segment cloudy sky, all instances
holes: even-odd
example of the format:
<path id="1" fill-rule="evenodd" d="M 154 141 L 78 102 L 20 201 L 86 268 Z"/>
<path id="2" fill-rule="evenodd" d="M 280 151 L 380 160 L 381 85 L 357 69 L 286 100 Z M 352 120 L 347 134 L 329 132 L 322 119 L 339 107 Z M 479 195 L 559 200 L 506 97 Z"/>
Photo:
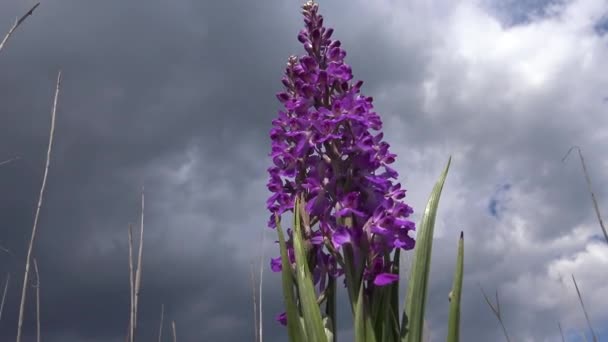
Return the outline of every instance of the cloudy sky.
<path id="1" fill-rule="evenodd" d="M 34 253 L 40 266 L 42 331 L 45 341 L 123 342 L 128 321 L 129 293 L 127 228 L 139 220 L 141 187 L 145 186 L 146 200 L 144 254 L 139 331 L 142 342 L 157 337 L 161 304 L 165 305 L 165 322 L 176 320 L 178 341 L 253 341 L 253 318 L 250 272 L 264 251 L 265 261 L 277 254 L 273 231 L 264 228 L 268 215 L 265 209 L 270 123 L 280 106 L 273 95 L 281 89 L 280 77 L 289 54 L 303 54 L 295 36 L 302 25 L 298 0 L 239 1 L 147 0 L 117 1 L 48 0 L 21 26 L 0 54 L 0 161 L 18 156 L 18 160 L 0 167 L 0 243 L 12 252 L 0 254 L 0 282 L 11 273 L 7 301 L 0 325 L 0 340 L 12 340 L 16 334 L 18 308 L 25 256 L 43 170 L 55 81 L 59 68 L 63 75 L 53 155 Z M 428 0 L 320 1 L 320 9 L 347 51 L 356 78 L 366 81 L 362 91 L 373 98 L 385 124 L 385 137 L 399 157 L 396 163 L 418 221 L 435 180 L 451 154 L 454 161 L 444 190 L 437 221 L 427 318 L 431 341 L 445 341 L 448 300 L 458 234 L 463 229 L 466 243 L 462 323 L 462 341 L 502 341 L 501 329 L 481 295 L 479 284 L 489 293 L 499 290 L 504 321 L 514 341 L 559 341 L 558 321 L 571 341 L 582 341 L 581 331 L 588 331 L 570 276 L 575 275 L 597 334 L 608 342 L 608 252 L 595 216 L 577 156 L 560 161 L 571 145 L 582 147 L 601 210 L 608 211 L 608 156 L 608 4 L 603 0 Z M 264 333 L 266 341 L 286 341 L 286 331 L 273 320 L 282 307 L 279 276 L 264 271 Z M 16 18 L 33 6 L 35 0 L 4 0 L 0 2 L 0 32 L 7 32 Z M 24 326 L 28 342 L 35 336 L 35 305 L 30 291 Z M 348 318 L 340 322 L 342 341 L 351 341 Z"/>

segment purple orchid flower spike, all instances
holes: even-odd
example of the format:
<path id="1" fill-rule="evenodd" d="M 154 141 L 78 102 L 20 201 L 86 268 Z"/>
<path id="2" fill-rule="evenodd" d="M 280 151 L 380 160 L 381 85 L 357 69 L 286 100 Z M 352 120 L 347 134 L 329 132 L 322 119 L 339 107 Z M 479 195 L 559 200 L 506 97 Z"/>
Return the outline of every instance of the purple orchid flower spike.
<path id="1" fill-rule="evenodd" d="M 353 82 L 352 68 L 344 61 L 347 55 L 340 42 L 332 39 L 333 29 L 323 27 L 323 18 L 318 12 L 318 4 L 310 1 L 302 6 L 305 26 L 298 34 L 298 41 L 303 44 L 306 55 L 300 57 L 290 56 L 282 82 L 285 90 L 277 94 L 277 98 L 284 108 L 280 110 L 270 129 L 272 166 L 268 170 L 270 178 L 267 185 L 272 194 L 266 203 L 271 215 L 269 228 L 275 228 L 274 216 L 292 211 L 296 196 L 303 196 L 304 209 L 310 224 L 305 230 L 303 238 L 308 241 L 309 253 L 314 256 L 310 269 L 315 276 L 316 285 L 328 276 L 336 277 L 344 273 L 339 264 L 340 257 L 336 255 L 346 243 L 352 245 L 354 251 L 366 255 L 356 255 L 355 259 L 364 261 L 363 278 L 371 285 L 384 286 L 397 280 L 391 272 L 391 263 L 385 261 L 385 256 L 396 249 L 414 249 L 414 241 L 410 236 L 416 225 L 408 219 L 414 210 L 402 201 L 406 194 L 400 183 L 393 183 L 399 174 L 390 166 L 397 156 L 389 151 L 390 145 L 383 140 L 382 121 L 373 106 L 373 99 L 361 93 L 362 81 Z M 280 271 L 279 259 L 273 259 L 271 264 L 274 271 Z M 293 255 L 292 236 L 287 241 L 288 254 Z"/>

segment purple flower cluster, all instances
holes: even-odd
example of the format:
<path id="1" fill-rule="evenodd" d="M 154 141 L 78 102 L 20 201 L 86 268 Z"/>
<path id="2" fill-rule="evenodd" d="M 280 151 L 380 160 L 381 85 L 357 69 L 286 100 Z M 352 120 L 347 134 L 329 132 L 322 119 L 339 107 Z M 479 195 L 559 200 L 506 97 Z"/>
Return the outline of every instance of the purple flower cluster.
<path id="1" fill-rule="evenodd" d="M 297 196 L 302 196 L 306 204 L 305 209 L 310 218 L 310 225 L 303 231 L 315 261 L 311 269 L 315 283 L 321 291 L 326 286 L 327 276 L 338 277 L 344 272 L 337 262 L 339 250 L 346 244 L 351 244 L 356 258 L 364 261 L 364 279 L 380 286 L 393 282 L 397 278 L 390 273 L 390 264 L 385 256 L 396 248 L 413 249 L 414 241 L 408 234 L 415 229 L 414 223 L 406 218 L 414 211 L 402 201 L 406 194 L 399 183 L 393 183 L 399 174 L 388 165 L 395 161 L 396 155 L 389 152 L 389 144 L 383 141 L 381 118 L 373 111 L 372 98 L 361 95 L 362 81 L 352 82 L 352 70 L 344 61 L 346 53 L 341 47 L 340 41 L 331 39 L 333 29 L 323 27 L 323 18 L 318 12 L 318 4 L 310 1 L 303 5 L 305 28 L 297 35 L 307 54 L 301 57 L 290 56 L 282 82 L 286 90 L 276 95 L 284 107 L 272 123 L 270 134 L 272 142 L 271 157 L 274 165 L 268 169 L 271 178 L 267 185 L 272 194 L 266 203 L 271 214 L 268 227 L 275 228 L 275 216 L 292 210 Z M 294 263 L 292 230 L 288 230 L 287 248 L 292 263 Z M 270 261 L 273 271 L 281 271 L 280 257 Z"/>

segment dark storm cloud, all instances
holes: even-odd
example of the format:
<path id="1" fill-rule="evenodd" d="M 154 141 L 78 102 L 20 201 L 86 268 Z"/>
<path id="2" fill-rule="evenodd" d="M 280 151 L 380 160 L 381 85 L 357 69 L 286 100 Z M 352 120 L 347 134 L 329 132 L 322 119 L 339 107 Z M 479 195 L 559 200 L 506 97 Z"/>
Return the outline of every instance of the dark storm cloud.
<path id="1" fill-rule="evenodd" d="M 0 258 L 0 272 L 11 271 L 12 279 L 8 302 L 0 326 L 0 340 L 10 340 L 15 334 L 20 278 L 43 167 L 55 76 L 61 67 L 64 77 L 60 98 L 55 145 L 35 253 L 41 266 L 43 334 L 47 341 L 124 341 L 128 312 L 127 225 L 139 220 L 139 191 L 146 185 L 146 231 L 140 321 L 142 340 L 152 340 L 157 330 L 161 303 L 165 303 L 166 322 L 176 319 L 179 341 L 252 340 L 253 328 L 249 266 L 259 261 L 260 237 L 268 216 L 264 208 L 269 126 L 279 107 L 274 95 L 280 88 L 280 78 L 288 55 L 303 53 L 295 37 L 302 24 L 297 2 L 208 1 L 86 2 L 67 0 L 42 4 L 14 36 L 0 56 L 0 161 L 18 155 L 22 159 L 0 167 L 0 242 L 15 254 Z M 588 132 L 607 123 L 600 109 L 606 84 L 594 69 L 581 69 L 579 56 L 561 65 L 558 78 L 539 88 L 519 86 L 525 81 L 508 73 L 522 56 L 508 56 L 485 65 L 459 55 L 450 43 L 460 38 L 450 15 L 461 6 L 436 0 L 433 5 L 379 1 L 373 5 L 356 2 L 350 7 L 337 2 L 320 3 L 327 23 L 346 48 L 356 78 L 365 80 L 364 94 L 374 96 L 376 107 L 386 123 L 386 136 L 399 155 L 398 166 L 408 190 L 408 202 L 420 213 L 438 173 L 449 153 L 456 155 L 442 201 L 434 251 L 428 315 L 434 339 L 443 339 L 457 234 L 463 228 L 467 244 L 465 288 L 463 295 L 463 338 L 468 341 L 495 341 L 500 331 L 476 287 L 479 281 L 490 294 L 498 287 L 510 328 L 532 338 L 554 334 L 559 312 L 543 309 L 520 292 L 548 282 L 525 276 L 546 274 L 551 262 L 565 256 L 572 259 L 589 257 L 559 238 L 576 239 L 571 230 L 582 222 L 593 226 L 593 215 L 577 160 L 559 161 L 571 144 L 580 144 L 588 156 L 591 178 L 597 179 L 599 200 L 606 203 L 601 174 L 602 141 Z M 267 341 L 284 340 L 286 334 L 272 319 L 282 309 L 279 277 L 267 270 L 268 258 L 277 254 L 273 231 L 265 230 L 264 330 Z M 11 0 L 0 3 L 0 26 L 7 28 L 34 2 Z M 487 213 L 497 184 L 512 184 L 501 221 Z M 30 294 L 25 328 L 29 337 L 34 333 L 34 305 Z M 517 236 L 519 221 L 527 223 L 525 240 Z M 466 23 L 486 30 L 479 15 Z M 338 324 L 348 341 L 349 318 Z M 600 282 L 588 273 L 580 281 Z M 531 324 L 541 312 L 545 320 Z"/>
<path id="2" fill-rule="evenodd" d="M 36 248 L 43 281 L 42 314 L 45 337 L 61 341 L 68 339 L 110 341 L 122 339 L 126 326 L 128 295 L 126 224 L 138 221 L 140 186 L 146 185 L 147 199 L 146 230 L 140 327 L 148 340 L 156 326 L 161 302 L 167 304 L 167 316 L 178 321 L 180 340 L 216 339 L 222 333 L 227 340 L 251 339 L 249 265 L 242 258 L 258 250 L 255 242 L 251 247 L 242 242 L 256 239 L 267 218 L 264 208 L 265 184 L 251 180 L 264 178 L 269 123 L 278 108 L 274 94 L 279 89 L 281 75 L 288 55 L 303 53 L 295 37 L 301 25 L 298 4 L 239 2 L 235 1 L 166 3 L 159 1 L 135 3 L 66 1 L 54 4 L 44 3 L 15 35 L 0 61 L 5 72 L 0 82 L 3 122 L 0 128 L 0 157 L 18 155 L 22 160 L 1 169 L 3 221 L 7 224 L 1 241 L 16 254 L 16 260 L 3 260 L 2 266 L 13 274 L 13 290 L 2 325 L 3 338 L 14 336 L 18 283 L 42 169 L 54 79 L 60 67 L 64 76 L 51 169 Z M 368 90 L 379 86 L 384 78 L 395 76 L 394 70 L 420 76 L 420 70 L 403 59 L 413 59 L 405 54 L 361 53 L 368 50 L 386 51 L 389 41 L 373 31 L 381 22 L 379 18 L 358 32 L 337 27 L 336 36 L 343 40 L 359 78 L 365 78 Z M 270 319 L 282 310 L 275 275 L 266 279 L 266 339 L 273 340 L 283 331 Z M 20 2 L 3 3 L 0 18 L 8 24 L 23 6 Z M 172 182 L 180 165 L 189 164 L 189 149 L 196 153 L 186 180 Z M 341 7 L 329 7 L 325 10 L 336 26 L 341 25 Z M 276 254 L 275 246 L 266 242 L 267 256 Z M 34 331 L 30 313 L 26 326 L 29 335 Z M 362 16 L 356 9 L 346 14 L 352 19 Z"/>
<path id="3" fill-rule="evenodd" d="M 43 165 L 54 79 L 60 67 L 64 75 L 51 168 L 35 254 L 41 266 L 43 331 L 48 340 L 80 340 L 119 341 L 124 337 L 128 307 L 128 286 L 126 224 L 138 221 L 140 187 L 145 183 L 148 195 L 141 314 L 142 339 L 149 340 L 156 328 L 161 302 L 167 305 L 167 316 L 178 321 L 180 340 L 215 340 L 222 333 L 229 340 L 249 339 L 252 334 L 247 266 L 236 266 L 227 242 L 221 239 L 222 230 L 234 229 L 234 222 L 221 222 L 234 212 L 227 197 L 222 204 L 213 201 L 188 203 L 190 193 L 180 188 L 158 192 L 168 180 L 154 177 L 154 169 L 165 162 L 183 163 L 181 156 L 188 146 L 197 146 L 207 165 L 183 186 L 194 186 L 218 179 L 245 179 L 247 165 L 231 157 L 242 138 L 259 145 L 260 160 L 266 157 L 264 134 L 276 110 L 275 97 L 286 56 L 297 46 L 293 42 L 299 23 L 287 21 L 297 18 L 297 6 L 289 6 L 292 16 L 283 16 L 284 7 L 240 2 L 184 3 L 151 2 L 127 3 L 112 1 L 89 3 L 65 1 L 58 3 L 43 3 L 32 17 L 16 32 L 0 59 L 3 75 L 0 84 L 2 111 L 0 157 L 19 155 L 21 160 L 0 169 L 3 232 L 1 240 L 17 257 L 2 259 L 3 268 L 14 276 L 1 331 L 3 340 L 15 335 L 17 291 Z M 27 7 L 13 0 L 0 5 L 0 21 L 11 25 L 13 18 Z M 187 222 L 186 231 L 170 224 L 184 223 L 183 217 L 173 217 L 191 211 L 211 214 L 209 222 Z M 208 240 L 200 240 L 198 250 L 183 250 L 189 235 L 197 228 L 209 233 Z M 25 329 L 30 336 L 34 330 L 30 304 Z M 175 244 L 168 247 L 161 238 L 174 233 Z M 169 203 L 188 210 L 165 210 Z"/>

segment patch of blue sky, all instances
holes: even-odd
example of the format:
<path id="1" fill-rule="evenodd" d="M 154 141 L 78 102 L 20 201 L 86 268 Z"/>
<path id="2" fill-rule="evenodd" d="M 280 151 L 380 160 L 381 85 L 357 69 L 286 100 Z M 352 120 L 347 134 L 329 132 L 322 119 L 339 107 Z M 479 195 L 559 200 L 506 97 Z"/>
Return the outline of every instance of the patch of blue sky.
<path id="1" fill-rule="evenodd" d="M 487 9 L 500 20 L 504 26 L 509 27 L 524 25 L 544 18 L 553 17 L 559 14 L 567 0 L 485 0 L 484 4 Z"/>
<path id="2" fill-rule="evenodd" d="M 591 333 L 586 325 L 582 328 L 577 330 L 573 329 L 568 329 L 565 336 L 567 342 L 586 342 L 593 341 Z M 599 341 L 604 341 L 608 340 L 608 322 L 602 322 L 605 324 L 596 324 L 592 327 L 596 336 Z"/>
<path id="3" fill-rule="evenodd" d="M 511 184 L 506 183 L 497 187 L 494 193 L 489 200 L 487 209 L 491 216 L 495 217 L 497 219 L 501 219 L 502 215 L 506 209 L 506 204 L 509 200 L 507 193 L 511 188 Z"/>
<path id="4" fill-rule="evenodd" d="M 600 234 L 593 234 L 589 239 L 590 241 L 605 242 L 605 238 Z"/>
<path id="5" fill-rule="evenodd" d="M 608 33 L 608 13 L 606 13 L 598 20 L 594 26 L 594 29 L 596 33 L 600 36 L 602 36 Z"/>

